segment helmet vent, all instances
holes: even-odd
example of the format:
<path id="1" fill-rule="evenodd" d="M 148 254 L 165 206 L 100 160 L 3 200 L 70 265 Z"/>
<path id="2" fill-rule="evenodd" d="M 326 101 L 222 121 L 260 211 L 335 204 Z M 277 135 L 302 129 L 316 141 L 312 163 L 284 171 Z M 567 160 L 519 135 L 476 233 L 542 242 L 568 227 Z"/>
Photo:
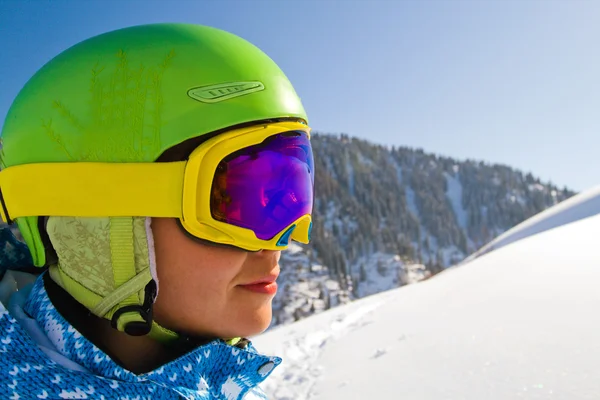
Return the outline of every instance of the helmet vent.
<path id="1" fill-rule="evenodd" d="M 255 80 L 254 82 L 233 82 L 194 88 L 188 91 L 188 96 L 198 101 L 206 103 L 215 103 L 252 93 L 264 90 L 265 88 L 264 84 Z"/>

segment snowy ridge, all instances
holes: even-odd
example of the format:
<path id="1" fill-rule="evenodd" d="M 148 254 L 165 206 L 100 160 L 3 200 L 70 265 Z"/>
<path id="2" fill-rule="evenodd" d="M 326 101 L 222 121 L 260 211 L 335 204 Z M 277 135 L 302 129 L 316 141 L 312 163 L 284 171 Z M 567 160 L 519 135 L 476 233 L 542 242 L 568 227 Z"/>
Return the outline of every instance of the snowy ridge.
<path id="1" fill-rule="evenodd" d="M 572 222 L 562 219 L 565 225 L 519 240 L 459 267 L 451 268 L 429 280 L 369 297 L 290 325 L 277 328 L 254 339 L 260 351 L 283 355 L 284 361 L 279 372 L 272 376 L 264 388 L 273 400 L 294 399 L 417 399 L 428 400 L 451 399 L 479 400 L 534 399 L 560 399 L 579 400 L 600 398 L 598 358 L 600 360 L 600 324 L 595 316 L 600 305 L 600 292 L 597 288 L 600 277 L 600 252 L 596 251 L 600 234 L 600 214 Z"/>
<path id="2" fill-rule="evenodd" d="M 491 251 L 498 249 L 511 243 L 535 234 L 572 222 L 595 215 L 600 213 L 600 186 L 577 195 L 540 213 L 502 234 L 464 260 L 465 263 Z"/>

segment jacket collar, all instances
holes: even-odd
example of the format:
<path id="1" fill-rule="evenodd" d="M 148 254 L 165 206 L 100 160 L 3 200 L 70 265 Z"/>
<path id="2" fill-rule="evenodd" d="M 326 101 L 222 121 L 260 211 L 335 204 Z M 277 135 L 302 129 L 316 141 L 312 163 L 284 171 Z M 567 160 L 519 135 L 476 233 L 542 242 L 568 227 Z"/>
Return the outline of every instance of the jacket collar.
<path id="1" fill-rule="evenodd" d="M 33 317 L 52 343 L 61 354 L 85 368 L 95 375 L 109 379 L 130 382 L 153 382 L 162 386 L 171 388 L 185 397 L 189 394 L 209 390 L 215 397 L 240 398 L 247 392 L 261 383 L 282 360 L 278 357 L 271 357 L 259 354 L 250 342 L 245 348 L 231 346 L 219 339 L 199 347 L 153 371 L 137 375 L 120 366 L 107 355 L 70 325 L 56 309 L 50 300 L 44 286 L 43 276 L 40 276 L 35 282 L 25 306 L 26 312 Z"/>

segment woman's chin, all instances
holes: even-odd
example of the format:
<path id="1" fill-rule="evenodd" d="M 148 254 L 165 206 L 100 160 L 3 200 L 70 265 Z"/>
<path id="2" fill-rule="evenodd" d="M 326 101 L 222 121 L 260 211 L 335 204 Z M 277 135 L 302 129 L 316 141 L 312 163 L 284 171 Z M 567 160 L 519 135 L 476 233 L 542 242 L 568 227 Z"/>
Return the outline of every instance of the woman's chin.
<path id="1" fill-rule="evenodd" d="M 269 303 L 269 306 L 259 310 L 253 310 L 245 313 L 234 321 L 234 325 L 230 327 L 228 337 L 242 337 L 247 338 L 261 334 L 270 326 L 272 318 L 272 310 Z"/>

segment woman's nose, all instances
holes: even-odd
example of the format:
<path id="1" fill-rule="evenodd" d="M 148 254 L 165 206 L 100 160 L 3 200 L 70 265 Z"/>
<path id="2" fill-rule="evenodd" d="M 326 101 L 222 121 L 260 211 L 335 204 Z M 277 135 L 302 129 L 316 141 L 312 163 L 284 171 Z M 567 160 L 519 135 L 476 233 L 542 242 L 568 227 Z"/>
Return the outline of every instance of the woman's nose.
<path id="1" fill-rule="evenodd" d="M 260 257 L 267 258 L 273 258 L 279 261 L 281 253 L 281 251 L 279 250 L 271 250 L 263 249 L 253 253 L 256 255 Z"/>

